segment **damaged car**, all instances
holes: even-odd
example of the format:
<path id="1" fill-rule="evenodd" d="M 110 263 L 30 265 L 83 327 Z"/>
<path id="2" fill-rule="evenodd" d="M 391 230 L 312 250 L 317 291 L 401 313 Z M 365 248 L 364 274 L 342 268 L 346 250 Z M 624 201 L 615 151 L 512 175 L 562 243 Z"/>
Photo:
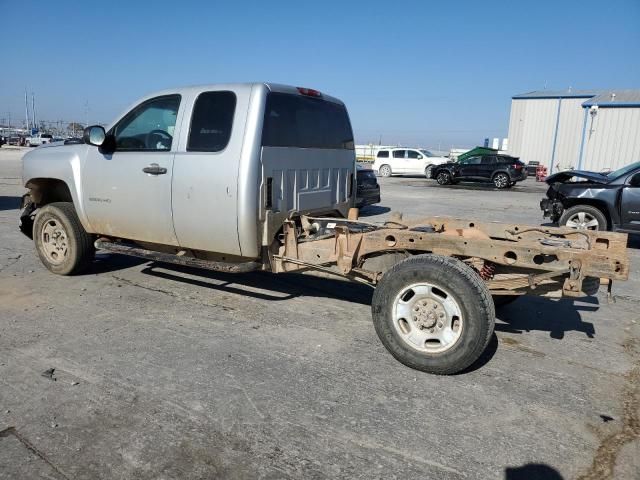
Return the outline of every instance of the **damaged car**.
<path id="1" fill-rule="evenodd" d="M 609 173 L 600 173 L 585 171 L 563 171 L 550 176 L 545 180 L 549 187 L 544 199 L 539 203 L 544 215 L 559 225 L 577 229 L 618 231 L 630 233 L 640 233 L 640 162 L 636 162 Z"/>

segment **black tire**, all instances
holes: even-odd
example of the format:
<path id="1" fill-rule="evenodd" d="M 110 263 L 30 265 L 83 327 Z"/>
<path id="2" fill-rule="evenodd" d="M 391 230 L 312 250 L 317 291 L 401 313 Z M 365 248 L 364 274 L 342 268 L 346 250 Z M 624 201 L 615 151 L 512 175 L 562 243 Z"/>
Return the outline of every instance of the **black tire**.
<path id="1" fill-rule="evenodd" d="M 79 273 L 87 267 L 94 258 L 95 250 L 92 236 L 84 230 L 77 215 L 73 204 L 69 202 L 54 202 L 39 209 L 34 221 L 33 232 L 35 246 L 41 261 L 51 272 L 61 275 L 70 275 Z M 53 260 L 52 254 L 47 252 L 45 245 L 52 243 L 46 241 L 52 236 L 46 233 L 45 229 L 56 229 L 55 225 L 59 226 L 57 232 L 63 232 L 61 243 L 65 245 L 64 253 L 53 253 L 60 256 L 57 261 Z"/>
<path id="2" fill-rule="evenodd" d="M 495 187 L 499 189 L 504 189 L 509 187 L 511 183 L 511 179 L 510 179 L 509 175 L 503 172 L 498 172 L 493 176 L 492 180 Z"/>
<path id="3" fill-rule="evenodd" d="M 597 225 L 594 227 L 587 227 L 587 229 L 594 230 L 608 230 L 608 223 L 606 218 L 602 211 L 595 207 L 587 205 L 576 205 L 564 211 L 558 221 L 559 226 L 566 226 L 570 228 L 574 228 L 581 229 L 581 227 L 574 226 L 572 222 L 577 217 L 579 220 L 581 212 L 584 216 L 585 220 L 589 218 L 597 221 Z"/>
<path id="4" fill-rule="evenodd" d="M 452 183 L 452 178 L 450 173 L 444 170 L 443 170 L 436 172 L 436 180 L 439 185 L 448 185 Z"/>
<path id="5" fill-rule="evenodd" d="M 411 257 L 398 263 L 386 272 L 378 284 L 373 296 L 372 313 L 375 330 L 386 349 L 399 361 L 409 367 L 426 372 L 443 375 L 453 374 L 462 371 L 474 363 L 486 348 L 493 333 L 495 318 L 495 308 L 488 288 L 477 272 L 457 259 L 442 256 L 425 254 Z M 426 282 L 449 293 L 460 308 L 462 320 L 461 331 L 457 340 L 443 352 L 437 353 L 424 352 L 412 347 L 402 339 L 396 328 L 393 312 L 395 300 L 404 289 L 420 282 Z"/>
<path id="6" fill-rule="evenodd" d="M 521 296 L 518 295 L 497 295 L 492 297 L 496 310 L 514 302 Z"/>

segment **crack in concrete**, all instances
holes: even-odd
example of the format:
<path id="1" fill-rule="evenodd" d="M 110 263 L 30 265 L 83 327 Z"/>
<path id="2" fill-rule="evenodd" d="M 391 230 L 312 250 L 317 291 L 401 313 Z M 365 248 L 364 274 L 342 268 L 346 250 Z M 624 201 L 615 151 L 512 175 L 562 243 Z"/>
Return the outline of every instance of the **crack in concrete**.
<path id="1" fill-rule="evenodd" d="M 65 474 L 54 464 L 50 461 L 44 453 L 39 450 L 30 442 L 15 429 L 16 428 L 12 426 L 0 431 L 0 438 L 6 438 L 11 435 L 17 439 L 22 445 L 52 468 L 55 472 L 66 480 L 70 480 L 70 478 Z"/>

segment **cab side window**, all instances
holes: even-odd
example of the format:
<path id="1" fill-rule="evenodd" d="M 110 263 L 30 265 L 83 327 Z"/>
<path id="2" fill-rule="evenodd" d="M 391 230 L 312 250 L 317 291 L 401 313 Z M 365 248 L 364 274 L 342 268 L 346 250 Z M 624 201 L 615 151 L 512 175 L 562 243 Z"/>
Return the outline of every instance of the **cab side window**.
<path id="1" fill-rule="evenodd" d="M 115 138 L 116 151 L 166 151 L 171 149 L 181 95 L 168 95 L 149 100 L 139 105 L 126 115 L 114 128 L 112 132 Z"/>
<path id="2" fill-rule="evenodd" d="M 393 153 L 393 158 L 405 158 L 405 150 L 394 150 Z"/>
<path id="3" fill-rule="evenodd" d="M 418 152 L 414 150 L 408 150 L 407 153 L 408 158 L 413 159 L 423 158 L 422 157 L 422 155 Z"/>
<path id="4" fill-rule="evenodd" d="M 187 147 L 187 151 L 212 152 L 218 152 L 225 149 L 230 139 L 231 135 L 236 104 L 236 94 L 229 91 L 213 91 L 201 93 L 195 101 L 191 122 Z"/>
<path id="5" fill-rule="evenodd" d="M 483 156 L 481 160 L 481 164 L 486 165 L 494 165 L 498 163 L 498 161 L 495 156 Z"/>
<path id="6" fill-rule="evenodd" d="M 382 150 L 377 153 L 377 158 L 389 158 L 389 151 L 383 150 Z"/>

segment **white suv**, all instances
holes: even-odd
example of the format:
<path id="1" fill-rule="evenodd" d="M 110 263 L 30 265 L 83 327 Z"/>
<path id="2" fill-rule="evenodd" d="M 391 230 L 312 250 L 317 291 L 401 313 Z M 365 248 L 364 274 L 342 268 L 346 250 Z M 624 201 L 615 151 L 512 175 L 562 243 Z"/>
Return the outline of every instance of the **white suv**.
<path id="1" fill-rule="evenodd" d="M 399 148 L 391 148 L 389 149 L 382 149 L 378 151 L 373 167 L 381 176 L 386 177 L 396 174 L 424 175 L 428 178 L 431 178 L 432 167 L 448 162 L 449 158 L 436 156 L 427 150 L 421 149 Z"/>

